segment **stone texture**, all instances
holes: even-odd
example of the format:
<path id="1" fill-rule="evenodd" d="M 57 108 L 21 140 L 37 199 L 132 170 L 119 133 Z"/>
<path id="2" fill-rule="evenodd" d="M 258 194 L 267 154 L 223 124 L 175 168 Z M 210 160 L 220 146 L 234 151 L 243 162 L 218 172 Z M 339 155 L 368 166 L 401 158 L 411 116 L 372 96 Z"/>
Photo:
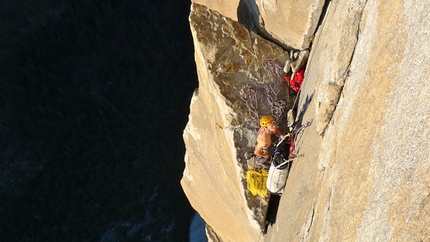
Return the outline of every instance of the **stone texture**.
<path id="1" fill-rule="evenodd" d="M 195 57 L 200 87 L 195 91 L 191 103 L 189 121 L 184 131 L 184 139 L 187 151 L 185 158 L 186 167 L 181 182 L 184 191 L 193 207 L 201 216 L 214 233 L 224 241 L 252 241 L 261 236 L 261 224 L 264 218 L 267 201 L 258 197 L 254 197 L 246 189 L 245 173 L 247 168 L 246 152 L 253 152 L 257 133 L 259 116 L 271 114 L 280 122 L 286 124 L 285 109 L 291 102 L 287 86 L 276 70 L 282 69 L 279 65 L 285 61 L 288 53 L 278 46 L 250 32 L 241 24 L 201 5 L 193 4 L 189 18 L 195 47 Z M 280 113 L 276 112 L 276 107 L 270 104 L 284 104 Z M 253 92 L 258 105 L 250 102 Z"/>
<path id="2" fill-rule="evenodd" d="M 325 4 L 325 0 L 300 0 L 302 1 L 290 0 L 279 1 L 273 0 L 255 0 L 258 6 L 260 17 L 260 25 L 271 38 L 294 49 L 302 49 L 310 47 L 312 39 L 317 27 Z"/>
<path id="3" fill-rule="evenodd" d="M 318 134 L 322 134 L 329 122 L 338 102 L 345 80 L 349 74 L 350 64 L 358 40 L 359 28 L 365 3 L 365 0 L 359 1 L 350 1 L 340 4 L 336 2 L 331 2 L 325 21 L 321 27 L 320 35 L 316 39 L 313 54 L 314 55 L 313 62 L 308 65 L 318 66 L 315 68 L 310 68 L 306 74 L 310 76 L 311 82 L 307 83 L 308 89 L 312 86 L 316 86 L 316 95 L 318 106 L 316 109 L 316 126 Z M 323 41 L 326 43 L 319 43 Z"/>
<path id="4" fill-rule="evenodd" d="M 304 157 L 293 163 L 286 190 L 281 199 L 276 223 L 265 237 L 265 241 L 429 241 L 430 235 L 430 198 L 430 180 L 428 174 L 430 170 L 430 128 L 430 86 L 426 84 L 429 80 L 430 60 L 427 56 L 430 49 L 429 13 L 430 3 L 418 1 L 332 1 L 323 24 L 319 29 L 311 53 L 299 107 L 304 109 L 302 121 L 317 120 L 297 139 L 297 146 Z M 335 106 L 322 136 L 316 131 L 327 117 L 325 113 L 329 106 Z M 329 94 L 332 85 L 342 86 L 342 91 Z"/>
<path id="5" fill-rule="evenodd" d="M 190 2 L 197 4 L 206 6 L 209 9 L 216 11 L 222 15 L 230 18 L 235 21 L 238 21 L 238 7 L 240 3 L 240 0 L 193 0 Z"/>
<path id="6" fill-rule="evenodd" d="M 272 0 L 192 0 L 193 3 L 204 5 L 211 9 L 216 11 L 225 16 L 242 23 L 249 29 L 280 45 L 284 48 L 302 49 L 309 48 L 325 5 L 326 0 L 303 0 L 299 1 L 293 0 L 276 1 Z"/>
<path id="7" fill-rule="evenodd" d="M 182 185 L 191 203 L 203 216 L 221 241 L 430 241 L 430 179 L 428 175 L 430 171 L 430 87 L 429 83 L 430 60 L 428 56 L 430 49 L 430 3 L 423 1 L 332 0 L 313 43 L 298 106 L 298 124 L 312 123 L 297 136 L 296 150 L 301 157 L 292 164 L 285 191 L 281 198 L 275 224 L 269 228 L 263 240 L 250 208 L 257 203 L 250 200 L 243 185 L 243 152 L 252 146 L 255 139 L 251 115 L 238 96 L 242 87 L 251 83 L 238 81 L 252 77 L 253 84 L 264 85 L 268 78 L 260 78 L 262 73 L 271 73 L 264 64 L 264 59 L 257 58 L 260 47 L 278 50 L 275 46 L 241 29 L 239 25 L 208 10 L 194 11 L 190 17 L 196 49 L 196 61 L 200 82 L 199 93 L 193 97 L 189 122 L 183 135 L 187 147 L 186 164 Z M 280 50 L 276 62 L 283 63 L 287 54 Z M 232 68 L 230 63 L 243 63 Z M 267 102 L 262 110 L 268 110 Z M 206 15 L 205 21 L 198 16 Z"/>

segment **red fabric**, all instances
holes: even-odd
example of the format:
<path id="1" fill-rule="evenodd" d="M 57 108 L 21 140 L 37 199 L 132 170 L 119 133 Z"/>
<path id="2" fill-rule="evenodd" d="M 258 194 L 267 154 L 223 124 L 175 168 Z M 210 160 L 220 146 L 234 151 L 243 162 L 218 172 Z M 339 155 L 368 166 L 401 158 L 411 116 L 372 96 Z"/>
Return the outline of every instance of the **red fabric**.
<path id="1" fill-rule="evenodd" d="M 284 74 L 284 78 L 287 83 L 291 89 L 295 91 L 296 93 L 299 92 L 300 89 L 304 78 L 304 69 L 301 69 L 295 74 L 293 79 L 290 77 Z"/>
<path id="2" fill-rule="evenodd" d="M 294 135 L 292 135 L 290 139 L 290 143 L 289 154 L 290 156 L 294 154 L 293 153 L 295 149 Z"/>

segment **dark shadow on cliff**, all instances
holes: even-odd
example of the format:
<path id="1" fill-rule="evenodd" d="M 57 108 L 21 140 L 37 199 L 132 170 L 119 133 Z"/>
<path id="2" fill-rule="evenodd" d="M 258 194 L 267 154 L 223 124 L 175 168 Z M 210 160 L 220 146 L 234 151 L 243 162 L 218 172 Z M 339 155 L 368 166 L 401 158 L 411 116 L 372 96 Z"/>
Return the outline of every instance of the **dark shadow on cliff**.
<path id="1" fill-rule="evenodd" d="M 277 195 L 271 195 L 268 206 L 266 217 L 266 225 L 264 233 L 266 233 L 269 225 L 272 226 L 276 221 L 277 213 L 281 196 Z"/>
<path id="2" fill-rule="evenodd" d="M 302 129 L 303 123 L 303 119 L 305 112 L 306 112 L 309 105 L 312 100 L 314 94 L 310 95 L 312 96 L 306 96 L 305 102 L 304 103 L 301 109 L 298 111 L 298 115 L 296 123 L 295 130 L 300 130 L 301 127 Z"/>
<path id="3" fill-rule="evenodd" d="M 242 23 L 248 30 L 248 31 L 252 31 L 257 32 L 256 29 L 257 29 L 255 23 L 255 16 L 259 14 L 258 11 L 258 7 L 254 6 L 255 7 L 250 6 L 249 3 L 244 2 L 247 0 L 240 0 L 239 3 L 237 10 L 237 14 L 238 22 Z M 254 11 L 256 10 L 257 12 Z"/>
<path id="4" fill-rule="evenodd" d="M 268 205 L 265 221 L 266 225 L 265 223 L 264 235 L 266 233 L 269 225 L 271 226 L 276 223 L 276 221 L 281 195 L 273 194 L 271 194 Z M 290 172 L 291 167 L 293 163 L 293 161 L 290 161 L 289 164 L 288 168 L 288 173 Z M 287 178 L 287 183 L 288 181 L 289 174 L 288 174 Z M 287 193 L 286 189 L 283 193 Z"/>
<path id="5" fill-rule="evenodd" d="M 278 40 L 266 31 L 264 27 L 260 25 L 260 13 L 257 5 L 255 1 L 247 0 L 240 0 L 237 10 L 237 16 L 238 22 L 244 25 L 250 32 L 254 32 L 265 39 L 274 43 L 278 45 L 287 50 L 291 49 L 291 47 L 287 46 Z"/>

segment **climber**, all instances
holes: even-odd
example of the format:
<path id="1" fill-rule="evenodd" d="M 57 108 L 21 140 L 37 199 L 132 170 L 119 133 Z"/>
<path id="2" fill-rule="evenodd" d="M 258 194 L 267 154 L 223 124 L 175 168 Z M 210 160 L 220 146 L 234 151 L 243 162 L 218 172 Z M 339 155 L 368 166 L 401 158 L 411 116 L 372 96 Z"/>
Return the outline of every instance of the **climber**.
<path id="1" fill-rule="evenodd" d="M 255 148 L 254 154 L 261 159 L 257 159 L 257 163 L 261 165 L 265 165 L 269 159 L 272 150 L 272 138 L 276 137 L 282 140 L 290 136 L 289 134 L 283 135 L 276 125 L 274 120 L 272 116 L 264 116 L 260 118 L 260 129 L 257 138 L 257 144 Z"/>

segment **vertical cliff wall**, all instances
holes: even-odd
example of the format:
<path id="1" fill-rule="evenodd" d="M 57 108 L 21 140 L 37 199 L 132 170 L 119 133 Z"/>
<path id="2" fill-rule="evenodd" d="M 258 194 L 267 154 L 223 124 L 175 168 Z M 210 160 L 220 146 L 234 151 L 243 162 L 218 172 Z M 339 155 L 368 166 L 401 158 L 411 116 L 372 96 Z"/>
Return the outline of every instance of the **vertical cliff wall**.
<path id="1" fill-rule="evenodd" d="M 281 198 L 275 224 L 269 227 L 264 241 L 429 241 L 430 187 L 430 124 L 430 89 L 428 73 L 430 69 L 430 24 L 430 3 L 420 1 L 332 0 L 314 39 L 299 102 L 298 124 L 311 123 L 296 138 L 296 151 L 303 156 L 293 163 L 287 182 L 286 191 Z M 245 189 L 243 174 L 246 161 L 243 155 L 255 142 L 256 121 L 240 94 L 242 87 L 256 85 L 261 101 L 265 100 L 264 86 L 277 78 L 266 64 L 268 58 L 282 64 L 285 57 L 284 51 L 272 43 L 268 42 L 249 32 L 236 22 L 201 6 L 193 5 L 190 18 L 196 51 L 196 61 L 199 77 L 199 91 L 193 97 L 189 122 L 184 132 L 184 139 L 187 147 L 186 164 L 182 185 L 191 203 L 223 241 L 263 241 L 258 227 L 258 212 L 251 210 L 258 201 L 253 201 Z M 259 107 L 259 116 L 270 110 L 270 105 L 266 103 Z M 288 92 L 279 84 L 280 96 L 288 102 Z M 290 23 L 284 18 L 286 27 Z M 269 49 L 274 55 L 267 55 Z M 291 11 L 300 12 L 300 8 Z"/>
<path id="2" fill-rule="evenodd" d="M 428 73 L 430 66 L 428 55 L 430 48 L 429 16 L 430 3 L 417 1 L 369 1 L 332 1 L 314 42 L 301 95 L 299 109 L 303 108 L 303 122 L 313 120 L 313 124 L 297 139 L 297 147 L 304 156 L 293 164 L 286 190 L 281 199 L 276 223 L 265 237 L 265 241 L 429 241 L 430 183 L 428 176 L 430 169 L 430 89 Z"/>
<path id="3" fill-rule="evenodd" d="M 188 123 L 184 131 L 184 139 L 187 151 L 185 159 L 186 167 L 181 184 L 191 204 L 208 224 L 223 241 L 252 241 L 261 235 L 261 224 L 267 204 L 265 200 L 254 197 L 247 191 L 244 177 L 247 167 L 246 152 L 253 152 L 258 126 L 258 115 L 273 114 L 274 103 L 284 103 L 282 111 L 287 107 L 289 96 L 287 86 L 279 75 L 279 69 L 271 68 L 275 62 L 278 66 L 284 62 L 288 53 L 278 46 L 250 32 L 241 24 L 201 5 L 193 4 L 189 18 L 195 46 L 195 56 L 200 87 L 195 92 L 191 102 L 191 110 Z M 281 119 L 286 117 L 281 114 L 276 118 Z"/>
<path id="4" fill-rule="evenodd" d="M 192 2 L 206 6 L 210 9 L 214 10 L 225 16 L 242 23 L 249 29 L 287 49 L 300 49 L 309 48 L 326 4 L 326 0 L 300 0 L 302 1 L 290 0 L 277 1 L 269 0 L 200 0 L 192 0 Z"/>

